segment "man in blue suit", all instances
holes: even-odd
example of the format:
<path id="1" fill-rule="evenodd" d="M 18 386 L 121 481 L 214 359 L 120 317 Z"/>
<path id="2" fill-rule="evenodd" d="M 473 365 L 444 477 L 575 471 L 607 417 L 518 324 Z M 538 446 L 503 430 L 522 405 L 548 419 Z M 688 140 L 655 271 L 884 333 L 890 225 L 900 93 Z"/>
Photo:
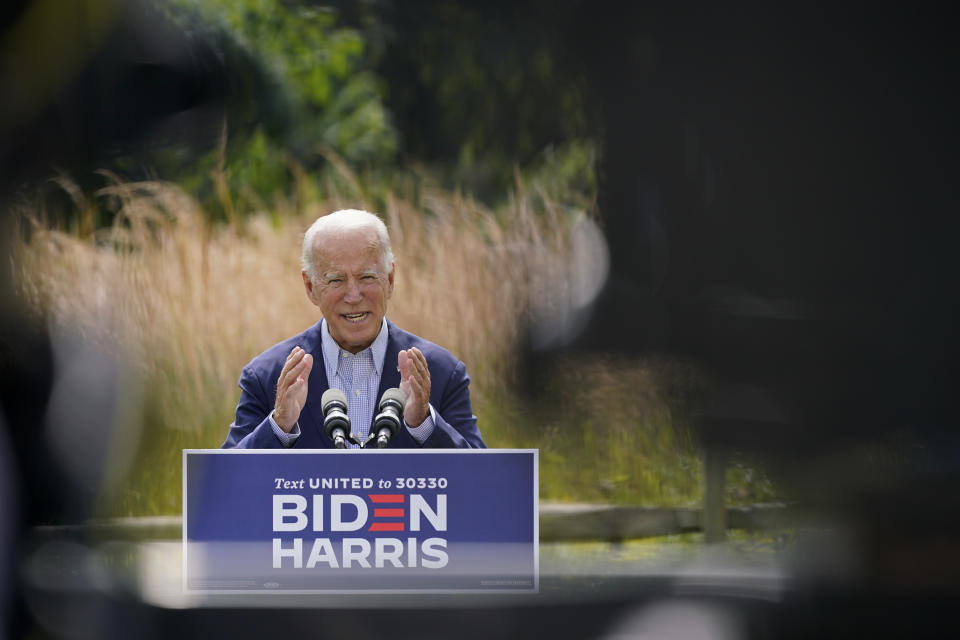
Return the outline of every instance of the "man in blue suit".
<path id="1" fill-rule="evenodd" d="M 333 448 L 333 441 L 324 433 L 321 395 L 331 387 L 345 392 L 353 433 L 364 439 L 371 428 L 377 401 L 386 389 L 398 387 L 407 394 L 403 414 L 404 426 L 390 442 L 391 447 L 434 447 L 485 448 L 472 411 L 465 365 L 445 349 L 400 329 L 386 319 L 386 308 L 394 286 L 395 269 L 388 232 L 383 222 L 370 212 L 343 210 L 318 218 L 304 235 L 302 280 L 309 300 L 319 308 L 324 318 L 311 328 L 264 351 L 243 369 L 239 382 L 242 393 L 224 448 Z"/>

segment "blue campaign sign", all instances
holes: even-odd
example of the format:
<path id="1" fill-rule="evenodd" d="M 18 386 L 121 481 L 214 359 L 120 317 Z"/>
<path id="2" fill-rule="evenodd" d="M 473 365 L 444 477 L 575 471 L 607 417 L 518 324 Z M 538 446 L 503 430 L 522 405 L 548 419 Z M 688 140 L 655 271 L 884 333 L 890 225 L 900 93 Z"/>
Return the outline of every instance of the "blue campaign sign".
<path id="1" fill-rule="evenodd" d="M 508 591 L 537 592 L 538 586 L 538 450 L 235 450 L 183 450 L 183 490 L 184 588 L 190 592 L 372 592 Z"/>

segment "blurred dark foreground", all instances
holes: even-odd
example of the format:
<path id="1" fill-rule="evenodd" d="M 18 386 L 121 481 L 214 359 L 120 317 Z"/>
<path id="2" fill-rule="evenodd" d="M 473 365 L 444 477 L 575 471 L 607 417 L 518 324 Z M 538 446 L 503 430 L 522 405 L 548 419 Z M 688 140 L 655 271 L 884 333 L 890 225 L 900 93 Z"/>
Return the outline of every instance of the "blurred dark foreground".
<path id="1" fill-rule="evenodd" d="M 656 638 L 715 639 L 737 638 L 878 637 L 938 637 L 954 625 L 943 619 L 951 604 L 942 593 L 865 592 L 849 583 L 851 576 L 841 567 L 809 566 L 829 560 L 822 555 L 826 549 L 840 550 L 843 544 L 832 534 L 810 529 L 785 548 L 762 537 L 742 537 L 726 545 L 706 546 L 675 541 L 608 545 L 542 544 L 540 554 L 540 592 L 534 595 L 486 594 L 379 594 L 186 596 L 181 590 L 179 541 L 104 541 L 88 544 L 43 534 L 23 565 L 23 597 L 36 624 L 31 637 L 80 638 L 125 637 L 134 629 L 137 636 L 147 638 L 220 636 L 251 638 L 278 633 L 304 633 L 317 638 L 432 638 L 463 637 Z M 825 546 L 819 550 L 797 548 L 818 543 Z"/>
<path id="2" fill-rule="evenodd" d="M 116 402 L 117 371 L 77 340 L 60 343 L 16 301 L 9 260 L 1 267 L 0 506 L 0 625 L 11 637 L 63 638 L 257 636 L 299 632 L 322 637 L 631 637 L 738 638 L 952 636 L 959 630 L 954 605 L 960 590 L 960 455 L 954 394 L 958 371 L 956 261 L 958 169 L 955 26 L 941 10 L 930 7 L 607 7 L 571 1 L 553 11 L 492 8 L 532 30 L 539 23 L 563 36 L 557 45 L 584 73 L 603 126 L 599 206 L 609 262 L 594 300 L 573 299 L 568 314 L 537 320 L 527 361 L 530 394 L 536 398 L 538 372 L 556 356 L 583 351 L 690 358 L 708 372 L 712 391 L 700 410 L 699 434 L 707 452 L 749 451 L 761 458 L 787 498 L 811 514 L 789 555 L 772 554 L 760 568 L 722 545 L 668 566 L 631 571 L 629 562 L 545 560 L 541 595 L 527 598 L 449 596 L 188 601 L 153 597 L 129 576 L 177 561 L 170 547 L 119 547 L 83 537 L 39 542 L 30 532 L 52 514 L 65 521 L 83 521 L 110 436 L 80 419 Z M 174 131 L 209 130 L 217 112 L 230 106 L 229 70 L 208 60 L 174 55 L 177 45 L 149 38 L 150 27 L 113 3 L 88 3 L 110 16 L 84 45 L 95 49 L 100 35 L 115 48 L 107 64 L 91 55 L 75 65 L 43 65 L 77 54 L 69 29 L 37 60 L 16 36 L 3 41 L 3 242 L 9 239 L 8 203 L 20 182 L 100 145 L 132 140 L 171 113 L 183 115 Z M 77 426 L 88 448 L 71 457 L 49 451 L 37 430 L 68 434 Z M 174 101 L 150 100 L 150 78 L 128 73 L 137 56 L 146 56 Z M 107 108 L 102 90 L 115 73 L 135 83 Z M 9 22 L 50 4 L 38 1 L 5 8 Z M 64 379 L 83 389 L 84 406 L 70 404 Z M 91 81 L 71 84 L 71 72 Z"/>

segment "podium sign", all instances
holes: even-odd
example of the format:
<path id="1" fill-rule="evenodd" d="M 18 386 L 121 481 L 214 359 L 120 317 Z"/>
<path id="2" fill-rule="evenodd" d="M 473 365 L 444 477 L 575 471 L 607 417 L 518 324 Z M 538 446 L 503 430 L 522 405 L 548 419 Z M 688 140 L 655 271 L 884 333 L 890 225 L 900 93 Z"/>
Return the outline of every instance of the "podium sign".
<path id="1" fill-rule="evenodd" d="M 538 450 L 183 450 L 183 506 L 184 590 L 197 593 L 289 592 L 293 593 L 499 591 L 537 592 L 538 586 Z"/>

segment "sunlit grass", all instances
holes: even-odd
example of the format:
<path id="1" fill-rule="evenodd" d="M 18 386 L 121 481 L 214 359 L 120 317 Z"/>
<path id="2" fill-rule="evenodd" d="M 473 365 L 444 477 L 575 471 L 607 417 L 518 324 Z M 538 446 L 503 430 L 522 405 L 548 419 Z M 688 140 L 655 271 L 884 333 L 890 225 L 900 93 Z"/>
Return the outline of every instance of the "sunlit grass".
<path id="1" fill-rule="evenodd" d="M 55 324 L 70 326 L 126 363 L 141 377 L 145 391 L 138 451 L 126 479 L 106 493 L 101 509 L 105 515 L 178 514 L 181 500 L 181 449 L 219 447 L 225 437 L 239 393 L 236 383 L 242 366 L 265 348 L 318 322 L 318 311 L 305 297 L 299 271 L 299 249 L 303 231 L 316 216 L 344 207 L 369 208 L 383 215 L 391 230 L 397 265 L 396 287 L 387 315 L 397 324 L 453 351 L 468 365 L 475 409 L 485 441 L 492 447 L 539 447 L 541 498 L 552 500 L 681 505 L 699 501 L 701 473 L 697 452 L 685 428 L 685 406 L 663 390 L 689 386 L 689 367 L 606 358 L 560 364 L 546 377 L 564 403 L 557 411 L 547 411 L 515 394 L 516 354 L 536 296 L 570 287 L 557 267 L 569 257 L 569 230 L 576 217 L 541 192 L 530 198 L 519 192 L 503 209 L 492 210 L 457 194 L 421 187 L 415 201 L 385 190 L 371 197 L 355 178 L 347 174 L 329 177 L 320 191 L 328 196 L 293 210 L 272 209 L 225 225 L 211 225 L 194 200 L 167 182 L 126 183 L 115 179 L 82 205 L 88 217 L 91 207 L 110 205 L 117 213 L 114 225 L 91 233 L 89 226 L 68 232 L 48 228 L 40 211 L 26 211 L 26 227 L 15 252 L 21 288 L 31 306 Z"/>
<path id="2" fill-rule="evenodd" d="M 566 572 L 579 566 L 585 569 L 596 570 L 603 566 L 623 569 L 632 568 L 660 568 L 675 563 L 686 564 L 704 553 L 704 534 L 698 532 L 653 537 L 617 542 L 582 542 L 540 543 L 541 562 L 546 566 L 553 565 L 562 566 Z M 721 551 L 728 557 L 744 561 L 756 560 L 768 561 L 779 555 L 790 553 L 794 548 L 796 531 L 792 529 L 779 529 L 763 531 L 748 531 L 732 529 L 727 532 L 727 541 Z"/>

